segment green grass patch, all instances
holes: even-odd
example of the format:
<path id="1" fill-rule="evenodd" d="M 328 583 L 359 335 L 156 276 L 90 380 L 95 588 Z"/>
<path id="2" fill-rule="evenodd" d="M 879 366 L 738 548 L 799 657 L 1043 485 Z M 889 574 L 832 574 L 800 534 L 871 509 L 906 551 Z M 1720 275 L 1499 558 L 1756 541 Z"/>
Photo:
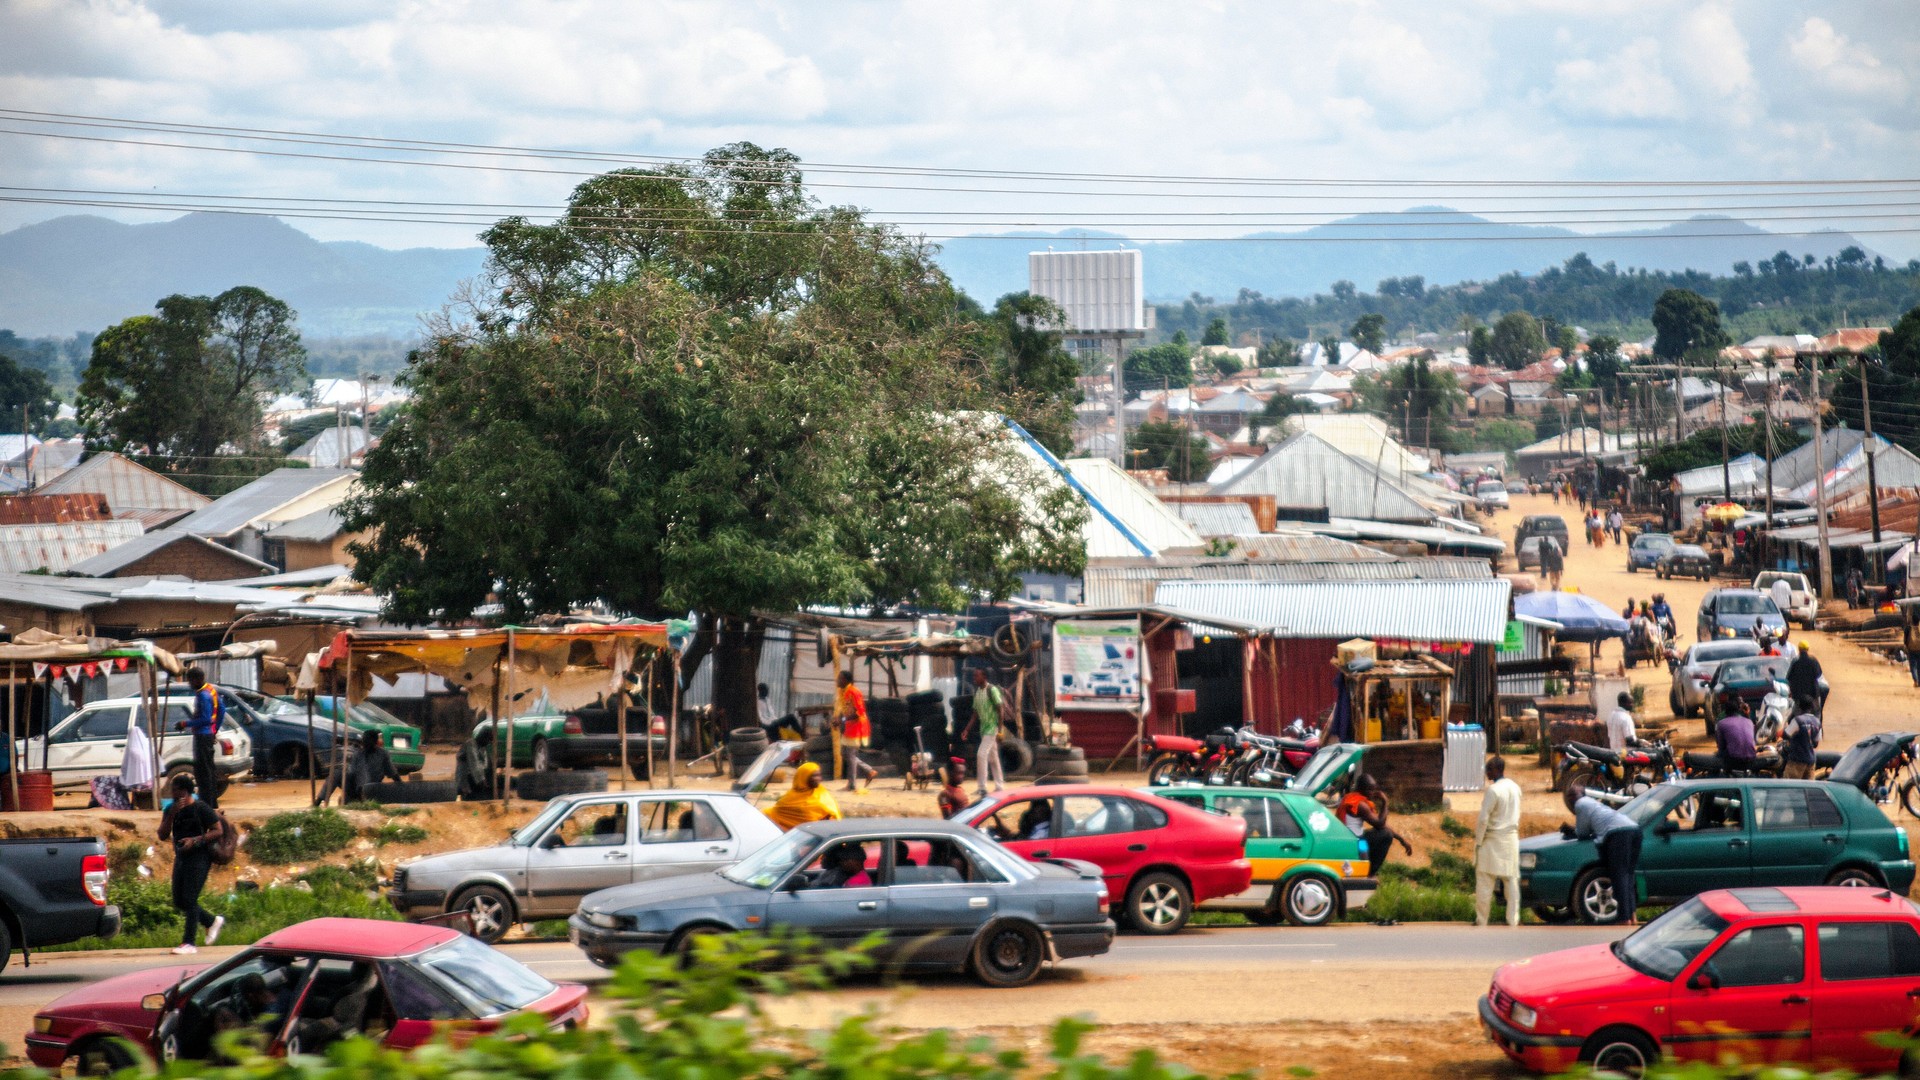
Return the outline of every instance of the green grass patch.
<path id="1" fill-rule="evenodd" d="M 334 810 L 322 808 L 274 815 L 248 835 L 245 849 L 251 862 L 266 864 L 285 864 L 317 858 L 344 849 L 356 833 L 351 822 Z"/>
<path id="2" fill-rule="evenodd" d="M 1456 839 L 1472 836 L 1473 827 L 1459 820 L 1449 813 L 1443 813 L 1439 825 L 1443 834 Z"/>
<path id="3" fill-rule="evenodd" d="M 567 919 L 548 919 L 536 921 L 533 925 L 531 933 L 535 937 L 564 939 L 568 937 L 569 929 Z"/>
<path id="4" fill-rule="evenodd" d="M 375 836 L 375 842 L 378 847 L 393 843 L 404 844 L 418 843 L 428 839 L 430 835 L 428 830 L 420 826 L 391 821 L 382 824 Z"/>
<path id="5" fill-rule="evenodd" d="M 392 806 L 372 800 L 363 799 L 344 804 L 342 808 L 347 810 L 380 812 L 390 816 L 404 816 L 416 813 L 419 808 L 415 806 Z"/>

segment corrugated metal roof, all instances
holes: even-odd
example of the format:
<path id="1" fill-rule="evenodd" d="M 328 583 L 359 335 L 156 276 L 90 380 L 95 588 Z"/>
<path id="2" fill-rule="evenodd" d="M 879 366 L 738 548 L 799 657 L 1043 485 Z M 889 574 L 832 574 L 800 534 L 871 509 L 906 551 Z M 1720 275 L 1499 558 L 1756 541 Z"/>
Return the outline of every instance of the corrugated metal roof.
<path id="1" fill-rule="evenodd" d="M 263 535 L 269 539 L 300 542 L 321 542 L 330 541 L 342 531 L 341 519 L 337 507 L 327 507 L 273 527 Z"/>
<path id="2" fill-rule="evenodd" d="M 1415 526 L 1385 522 L 1335 517 L 1329 523 L 1365 538 L 1407 540 L 1425 544 L 1431 547 L 1456 547 L 1463 550 L 1480 551 L 1493 555 L 1506 552 L 1506 543 L 1498 538 L 1466 533 L 1447 528 Z"/>
<path id="3" fill-rule="evenodd" d="M 270 515 L 275 511 L 326 485 L 356 475 L 353 470 L 289 468 L 275 470 L 224 496 L 178 523 L 179 527 L 213 539 L 229 536 Z"/>
<path id="4" fill-rule="evenodd" d="M 1202 537 L 1232 536 L 1257 533 L 1258 527 L 1250 506 L 1243 502 L 1220 503 L 1175 503 L 1172 508 Z"/>
<path id="5" fill-rule="evenodd" d="M 1310 432 L 1342 452 L 1364 463 L 1375 464 L 1389 475 L 1423 473 L 1432 467 L 1427 458 L 1407 448 L 1395 440 L 1383 420 L 1361 412 L 1323 415 L 1302 414 L 1288 417 L 1282 422 L 1284 430 L 1291 432 Z"/>
<path id="6" fill-rule="evenodd" d="M 140 537 L 144 531 L 138 522 L 127 520 L 109 520 L 53 524 L 0 526 L 0 571 L 23 573 L 39 570 L 55 573 L 64 572 L 75 564 Z"/>
<path id="7" fill-rule="evenodd" d="M 110 596 L 73 588 L 66 579 L 51 577 L 45 575 L 0 572 L 0 594 L 7 602 L 24 606 L 61 611 L 76 612 L 103 605 L 111 601 Z"/>
<path id="8" fill-rule="evenodd" d="M 1213 490 L 1218 494 L 1266 494 L 1274 496 L 1279 507 L 1326 507 L 1330 516 L 1427 522 L 1436 516 L 1432 508 L 1384 474 L 1340 450 L 1311 432 L 1301 432 L 1276 445 L 1246 470 Z"/>
<path id="9" fill-rule="evenodd" d="M 331 468 L 350 463 L 352 457 L 369 446 L 370 439 L 365 430 L 357 426 L 346 427 L 345 445 L 342 444 L 341 429 L 330 428 L 316 434 L 295 450 L 288 454 L 289 458 L 309 462 L 314 468 Z"/>
<path id="10" fill-rule="evenodd" d="M 112 452 L 100 452 L 37 489 L 41 494 L 90 493 L 104 496 L 114 516 L 134 518 L 150 529 L 207 506 L 212 500 L 162 475 Z"/>
<path id="11" fill-rule="evenodd" d="M 1255 582 L 1272 581 L 1316 582 L 1407 580 L 1489 580 L 1492 572 L 1485 559 L 1437 557 L 1402 559 L 1364 547 L 1369 555 L 1361 560 L 1342 557 L 1334 560 L 1289 562 L 1266 558 L 1255 559 L 1173 558 L 1153 561 L 1135 560 L 1089 565 L 1084 574 L 1084 597 L 1087 604 L 1104 606 L 1153 603 L 1158 584 L 1175 581 Z"/>
<path id="12" fill-rule="evenodd" d="M 1394 561 L 1396 557 L 1388 553 L 1343 539 L 1304 531 L 1238 535 L 1234 537 L 1236 555 L 1247 558 L 1306 564 L 1337 564 L 1355 562 Z"/>
<path id="13" fill-rule="evenodd" d="M 70 573 L 91 577 L 106 577 L 139 560 L 176 543 L 185 543 L 207 546 L 230 558 L 270 571 L 275 569 L 272 565 L 225 547 L 203 537 L 176 528 L 149 533 L 68 567 Z"/>
<path id="14" fill-rule="evenodd" d="M 1106 535 L 1111 526 L 1098 509 L 1103 506 L 1131 536 L 1145 543 L 1155 553 L 1174 548 L 1198 548 L 1205 544 L 1200 534 L 1157 496 L 1108 459 L 1079 457 L 1062 463 L 1070 475 L 1098 505 L 1088 517 L 1089 557 L 1138 555 L 1137 546 L 1123 537 Z"/>
<path id="15" fill-rule="evenodd" d="M 1157 586 L 1154 603 L 1270 629 L 1286 637 L 1319 639 L 1398 638 L 1420 641 L 1466 641 L 1495 644 L 1504 638 L 1510 583 L 1500 577 L 1478 580 L 1298 582 L 1270 581 L 1168 581 Z"/>

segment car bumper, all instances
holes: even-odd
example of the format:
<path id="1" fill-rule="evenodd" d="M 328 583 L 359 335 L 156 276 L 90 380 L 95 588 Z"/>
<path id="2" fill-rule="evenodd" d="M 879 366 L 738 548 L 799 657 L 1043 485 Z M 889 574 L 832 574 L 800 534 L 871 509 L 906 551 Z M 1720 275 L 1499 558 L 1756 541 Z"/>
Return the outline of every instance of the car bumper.
<path id="1" fill-rule="evenodd" d="M 400 890 L 390 889 L 384 895 L 394 909 L 409 918 L 420 918 L 444 913 L 447 896 L 447 890 L 421 889 Z"/>
<path id="2" fill-rule="evenodd" d="M 568 920 L 568 940 L 584 952 L 589 960 L 599 966 L 609 968 L 616 966 L 625 953 L 639 949 L 663 954 L 671 939 L 671 935 L 663 932 L 643 932 L 605 929 L 587 924 L 577 913 Z"/>
<path id="3" fill-rule="evenodd" d="M 1053 927 L 1047 932 L 1054 960 L 1101 955 L 1109 951 L 1116 933 L 1116 925 L 1112 919 L 1104 919 L 1096 924 L 1085 924 Z"/>
<path id="4" fill-rule="evenodd" d="M 1361 909 L 1365 907 L 1379 888 L 1379 879 L 1369 877 L 1344 878 L 1340 881 L 1342 896 L 1343 910 L 1350 911 Z"/>
<path id="5" fill-rule="evenodd" d="M 1889 889 L 1903 896 L 1909 895 L 1915 878 L 1916 864 L 1912 861 L 1883 862 L 1879 865 L 1887 882 Z"/>
<path id="6" fill-rule="evenodd" d="M 28 1033 L 25 1037 L 26 1055 L 33 1065 L 50 1070 L 58 1070 L 66 1060 L 70 1043 L 68 1039 L 63 1037 Z"/>
<path id="7" fill-rule="evenodd" d="M 117 905 L 109 904 L 102 908 L 99 919 L 99 928 L 94 936 L 104 939 L 109 939 L 118 935 L 122 928 L 123 922 L 123 915 L 121 910 Z M 1907 874 L 1911 880 L 1911 863 Z"/>
<path id="8" fill-rule="evenodd" d="M 566 768 L 618 766 L 621 760 L 620 737 L 616 734 L 571 736 L 549 740 L 546 748 L 555 767 Z M 642 733 L 627 735 L 627 753 L 629 765 L 647 762 L 648 736 Z M 654 757 L 664 760 L 669 749 L 665 738 L 653 737 Z"/>
<path id="9" fill-rule="evenodd" d="M 1585 1039 L 1576 1035 L 1542 1035 L 1523 1031 L 1498 1015 L 1488 997 L 1481 996 L 1478 1007 L 1480 1020 L 1490 1039 L 1514 1061 L 1535 1072 L 1559 1072 L 1574 1064 Z"/>

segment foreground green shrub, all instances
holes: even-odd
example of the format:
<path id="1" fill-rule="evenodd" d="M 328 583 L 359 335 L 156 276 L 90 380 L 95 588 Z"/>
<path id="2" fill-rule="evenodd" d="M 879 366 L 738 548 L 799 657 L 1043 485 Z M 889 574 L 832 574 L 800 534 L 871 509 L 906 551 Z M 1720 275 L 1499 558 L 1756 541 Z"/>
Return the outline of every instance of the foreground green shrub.
<path id="1" fill-rule="evenodd" d="M 276 814 L 247 836 L 245 851 L 252 862 L 263 864 L 284 864 L 313 859 L 341 850 L 354 838 L 355 828 L 344 816 L 329 808 Z"/>

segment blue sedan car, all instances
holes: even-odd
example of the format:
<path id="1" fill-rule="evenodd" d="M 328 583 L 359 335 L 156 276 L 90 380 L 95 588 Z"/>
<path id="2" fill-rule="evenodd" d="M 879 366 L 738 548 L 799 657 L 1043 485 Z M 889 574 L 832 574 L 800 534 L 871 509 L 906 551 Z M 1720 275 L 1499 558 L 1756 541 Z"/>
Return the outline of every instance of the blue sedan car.
<path id="1" fill-rule="evenodd" d="M 702 935 L 779 928 L 806 934 L 829 946 L 848 946 L 879 933 L 878 960 L 892 970 L 968 971 L 989 987 L 1013 987 L 1031 983 L 1048 960 L 1097 955 L 1109 950 L 1116 928 L 1106 914 L 1109 899 L 1099 867 L 1071 860 L 1026 861 L 973 828 L 927 819 L 856 819 L 803 825 L 726 870 L 611 888 L 587 895 L 569 921 L 569 937 L 597 965 L 612 966 L 632 948 L 687 955 Z"/>
<path id="2" fill-rule="evenodd" d="M 1671 534 L 1648 532 L 1635 536 L 1627 551 L 1627 567 L 1630 573 L 1642 570 L 1654 570 L 1661 557 L 1673 551 L 1676 544 Z"/>

